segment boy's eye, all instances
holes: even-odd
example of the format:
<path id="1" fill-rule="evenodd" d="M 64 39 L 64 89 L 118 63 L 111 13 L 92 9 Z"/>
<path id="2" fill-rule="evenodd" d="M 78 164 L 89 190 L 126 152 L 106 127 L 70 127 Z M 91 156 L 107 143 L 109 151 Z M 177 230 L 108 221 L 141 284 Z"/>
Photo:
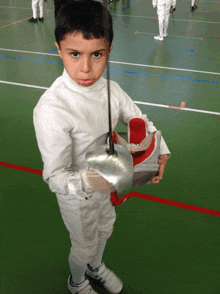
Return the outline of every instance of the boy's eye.
<path id="1" fill-rule="evenodd" d="M 79 53 L 78 52 L 75 52 L 71 53 L 71 56 L 74 57 L 78 57 L 79 55 Z"/>
<path id="2" fill-rule="evenodd" d="M 101 53 L 94 53 L 93 55 L 95 58 L 99 58 L 101 55 Z"/>

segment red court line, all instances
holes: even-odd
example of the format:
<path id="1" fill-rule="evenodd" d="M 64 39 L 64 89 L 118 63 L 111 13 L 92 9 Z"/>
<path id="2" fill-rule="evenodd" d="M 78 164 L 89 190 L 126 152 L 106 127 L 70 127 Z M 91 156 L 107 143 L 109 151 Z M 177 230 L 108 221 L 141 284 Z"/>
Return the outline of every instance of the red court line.
<path id="1" fill-rule="evenodd" d="M 192 205 L 179 202 L 154 196 L 153 196 L 132 191 L 125 195 L 127 196 L 131 196 L 151 201 L 168 205 L 197 212 L 203 213 L 220 217 L 220 211 L 209 209 L 204 208 Z M 18 170 L 35 174 L 42 175 L 42 171 L 41 170 L 25 167 L 13 164 L 7 163 L 0 161 L 0 166 L 4 167 Z"/>
<path id="2" fill-rule="evenodd" d="M 178 109 L 185 108 L 185 104 L 187 104 L 185 102 L 181 102 L 181 106 L 179 107 L 173 106 L 169 106 L 169 108 Z"/>
<path id="3" fill-rule="evenodd" d="M 30 168 L 17 165 L 13 164 L 7 163 L 0 161 L 0 166 L 6 167 L 9 168 L 18 170 L 22 171 L 36 174 L 41 175 L 42 175 L 42 171 L 37 169 Z"/>
<path id="4" fill-rule="evenodd" d="M 216 216 L 220 217 L 220 211 L 209 209 L 204 208 L 192 205 L 179 202 L 162 198 L 136 192 L 135 192 L 132 191 L 125 195 L 130 196 L 131 196 L 147 200 L 160 203 L 177 207 L 184 209 L 190 210 L 198 212 Z"/>

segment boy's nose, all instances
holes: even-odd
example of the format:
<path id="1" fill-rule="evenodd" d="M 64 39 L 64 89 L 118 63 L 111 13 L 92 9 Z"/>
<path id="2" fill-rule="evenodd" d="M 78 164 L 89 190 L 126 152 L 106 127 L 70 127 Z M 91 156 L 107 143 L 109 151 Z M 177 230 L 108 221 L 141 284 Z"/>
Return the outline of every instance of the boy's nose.
<path id="1" fill-rule="evenodd" d="M 82 61 L 81 71 L 87 73 L 85 72 L 89 72 L 91 69 L 91 63 L 89 59 L 90 58 L 84 58 Z"/>

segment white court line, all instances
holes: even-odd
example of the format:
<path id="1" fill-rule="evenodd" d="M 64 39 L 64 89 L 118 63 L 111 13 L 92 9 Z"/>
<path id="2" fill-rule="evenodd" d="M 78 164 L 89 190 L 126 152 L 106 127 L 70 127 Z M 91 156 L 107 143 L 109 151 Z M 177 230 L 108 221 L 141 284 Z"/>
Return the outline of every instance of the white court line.
<path id="1" fill-rule="evenodd" d="M 194 112 L 205 113 L 207 114 L 220 115 L 220 112 L 216 112 L 210 111 L 202 110 L 187 108 L 178 108 L 178 110 L 182 110 Z M 153 106 L 165 108 L 176 109 L 174 108 L 173 108 L 168 105 L 158 104 L 143 102 L 137 101 L 133 101 L 137 104 L 139 104 Z"/>
<path id="2" fill-rule="evenodd" d="M 219 24 L 220 22 L 204 21 L 185 19 L 179 19 L 175 18 L 175 21 L 179 21 L 192 22 L 199 22 L 203 23 L 204 22 L 204 23 Z M 157 20 L 157 17 L 142 16 L 126 15 L 120 14 L 116 14 L 116 16 L 126 17 L 135 18 L 147 18 L 152 19 L 156 18 Z"/>
<path id="3" fill-rule="evenodd" d="M 128 65 L 144 67 L 159 68 L 163 69 L 176 70 L 183 71 L 194 72 L 206 74 L 220 75 L 220 73 L 215 72 L 211 72 L 195 70 L 186 69 L 174 68 L 158 66 L 149 65 L 139 64 L 130 63 L 122 62 L 113 61 L 109 61 L 110 63 L 114 63 L 119 64 Z"/>
<path id="4" fill-rule="evenodd" d="M 195 37 L 189 36 L 185 35 L 187 36 L 172 35 L 169 34 L 169 37 L 173 37 L 177 38 L 175 37 L 182 38 L 189 38 L 196 39 L 200 39 L 200 37 Z M 148 34 L 153 35 L 151 34 L 155 35 L 155 33 L 140 32 L 137 31 L 136 34 L 145 34 L 143 35 L 147 34 L 146 35 Z"/>
<path id="5" fill-rule="evenodd" d="M 220 3 L 218 2 L 207 2 L 206 0 L 204 1 L 200 0 L 199 2 L 203 2 L 207 4 L 214 3 Z"/>
<path id="6" fill-rule="evenodd" d="M 0 83 L 13 85 L 26 87 L 33 88 L 42 89 L 46 90 L 49 88 L 47 87 L 37 86 L 28 84 L 18 83 L 6 81 L 0 80 Z"/>
<path id="7" fill-rule="evenodd" d="M 30 51 L 18 50 L 10 49 L 0 48 L 0 50 L 12 52 L 26 53 L 35 54 L 44 55 L 59 56 L 59 54 L 54 54 L 48 53 L 38 52 Z"/>
<path id="8" fill-rule="evenodd" d="M 114 61 L 108 61 L 111 63 L 115 64 L 119 64 L 135 66 L 143 67 L 156 68 L 172 70 L 184 71 L 189 72 L 203 73 L 204 74 L 220 75 L 220 73 L 214 72 L 201 71 L 197 70 L 186 69 L 174 68 L 158 66 L 149 65 L 141 64 L 130 63 Z M 10 49 L 0 48 L 0 50 L 9 51 L 19 52 L 26 53 L 36 54 L 43 55 L 59 56 L 58 54 L 54 54 L 48 53 L 38 52 L 28 51 L 18 50 Z"/>
<path id="9" fill-rule="evenodd" d="M 2 8 L 10 8 L 19 9 L 23 9 L 32 10 L 32 8 L 16 7 L 4 6 L 0 6 Z"/>
<path id="10" fill-rule="evenodd" d="M 0 83 L 13 85 L 18 86 L 28 87 L 31 88 L 35 88 L 47 90 L 48 88 L 49 87 L 44 87 L 32 85 L 20 83 L 11 82 L 7 81 L 0 80 Z M 210 111 L 202 110 L 187 108 L 180 108 L 177 110 L 183 110 L 187 111 L 203 113 L 216 115 L 220 115 L 220 112 L 214 112 Z M 138 101 L 133 101 L 137 104 L 139 104 L 153 106 L 165 108 L 167 108 L 174 109 L 169 107 L 171 106 L 168 105 L 158 104 L 144 102 Z"/>

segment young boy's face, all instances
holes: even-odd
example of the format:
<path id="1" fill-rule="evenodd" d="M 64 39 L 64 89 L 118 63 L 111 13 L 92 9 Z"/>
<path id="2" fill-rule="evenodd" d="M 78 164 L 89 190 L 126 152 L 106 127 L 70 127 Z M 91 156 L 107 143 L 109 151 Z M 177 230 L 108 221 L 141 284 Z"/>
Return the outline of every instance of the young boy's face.
<path id="1" fill-rule="evenodd" d="M 105 37 L 88 39 L 84 39 L 82 32 L 75 32 L 71 33 L 67 33 L 62 41 L 60 41 L 60 47 L 57 42 L 55 44 L 58 50 L 61 59 L 63 60 L 64 66 L 72 80 L 76 82 L 79 86 L 87 87 L 92 85 L 100 79 L 106 66 L 107 61 L 113 46 L 109 47 L 109 43 Z"/>

